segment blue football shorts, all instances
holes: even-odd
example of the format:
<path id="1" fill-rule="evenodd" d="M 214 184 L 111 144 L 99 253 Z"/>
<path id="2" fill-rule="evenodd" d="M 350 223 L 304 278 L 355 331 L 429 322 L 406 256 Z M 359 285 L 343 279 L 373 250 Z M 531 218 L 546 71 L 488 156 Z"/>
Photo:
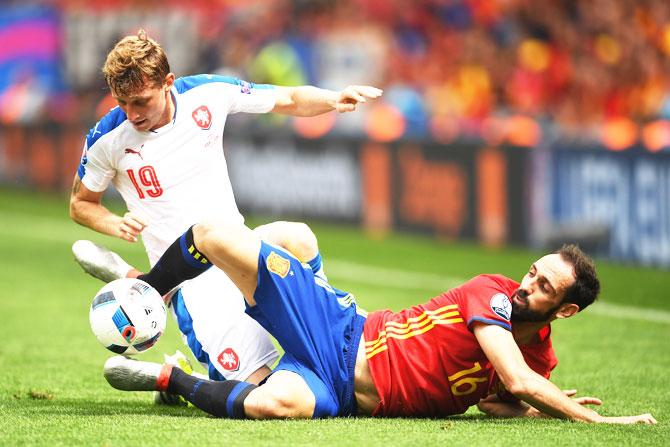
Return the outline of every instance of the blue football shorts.
<path id="1" fill-rule="evenodd" d="M 296 372 L 306 381 L 317 399 L 313 418 L 351 415 L 356 413 L 356 403 L 354 393 L 354 371 L 358 346 L 362 333 L 365 320 L 364 312 L 359 310 L 352 295 L 331 287 L 321 276 L 316 276 L 308 264 L 304 264 L 284 250 L 262 242 L 258 263 L 258 282 L 254 297 L 257 306 L 247 307 L 246 312 L 275 337 L 285 352 L 275 370 L 284 370 Z"/>

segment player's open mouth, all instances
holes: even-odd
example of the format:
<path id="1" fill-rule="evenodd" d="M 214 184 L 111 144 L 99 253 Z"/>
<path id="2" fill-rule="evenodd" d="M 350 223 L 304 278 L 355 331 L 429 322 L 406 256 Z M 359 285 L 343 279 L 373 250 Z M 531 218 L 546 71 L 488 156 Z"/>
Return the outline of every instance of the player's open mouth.
<path id="1" fill-rule="evenodd" d="M 138 127 L 145 123 L 146 119 L 143 119 L 138 121 L 132 122 L 133 126 Z"/>

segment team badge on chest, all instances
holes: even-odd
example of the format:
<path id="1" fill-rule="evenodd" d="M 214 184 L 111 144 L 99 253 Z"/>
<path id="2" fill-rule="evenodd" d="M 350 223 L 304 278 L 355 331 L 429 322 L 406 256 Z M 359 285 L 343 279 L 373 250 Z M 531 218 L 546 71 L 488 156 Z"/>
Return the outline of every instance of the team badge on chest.
<path id="1" fill-rule="evenodd" d="M 206 130 L 211 127 L 212 119 L 212 115 L 207 106 L 203 105 L 194 110 L 192 113 L 192 116 L 196 124 L 201 128 Z"/>

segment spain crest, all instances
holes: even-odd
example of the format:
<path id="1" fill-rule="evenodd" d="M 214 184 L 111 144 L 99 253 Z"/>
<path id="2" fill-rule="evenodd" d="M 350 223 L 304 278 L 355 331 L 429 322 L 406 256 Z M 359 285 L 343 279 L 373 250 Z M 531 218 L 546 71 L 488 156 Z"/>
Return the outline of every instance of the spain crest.
<path id="1" fill-rule="evenodd" d="M 269 271 L 281 277 L 281 278 L 285 278 L 289 272 L 290 268 L 290 261 L 279 255 L 276 252 L 272 251 L 266 260 L 266 264 Z"/>

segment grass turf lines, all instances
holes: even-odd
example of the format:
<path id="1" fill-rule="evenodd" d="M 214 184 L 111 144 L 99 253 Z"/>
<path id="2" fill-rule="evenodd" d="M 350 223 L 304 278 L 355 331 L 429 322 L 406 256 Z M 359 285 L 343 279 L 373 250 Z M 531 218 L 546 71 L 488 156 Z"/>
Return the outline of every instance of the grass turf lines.
<path id="1" fill-rule="evenodd" d="M 600 397 L 605 403 L 599 411 L 606 415 L 653 413 L 659 422 L 657 426 L 598 426 L 554 420 L 493 420 L 482 417 L 475 408 L 460 416 L 441 420 L 352 418 L 309 421 L 235 421 L 214 419 L 193 408 L 155 407 L 150 394 L 120 392 L 108 387 L 100 371 L 109 353 L 97 343 L 88 326 L 89 301 L 102 284 L 83 274 L 72 258 L 69 245 L 78 238 L 88 238 L 109 246 L 140 267 L 147 265 L 142 246 L 98 235 L 68 220 L 66 198 L 0 189 L 0 301 L 3 335 L 0 345 L 0 445 L 317 445 L 573 445 L 666 445 L 670 439 L 670 393 L 666 379 L 670 366 L 670 329 L 669 272 L 598 263 L 603 284 L 602 303 L 574 318 L 554 324 L 553 339 L 560 362 L 552 380 L 561 388 L 577 388 L 581 394 Z M 334 286 L 353 292 L 364 309 L 397 308 L 418 303 L 478 273 L 497 272 L 519 279 L 539 253 L 516 249 L 489 251 L 474 245 L 442 243 L 416 236 L 392 236 L 383 241 L 369 240 L 355 228 L 313 225 L 319 239 L 327 273 Z M 143 359 L 159 361 L 163 352 L 172 353 L 177 347 L 187 352 L 178 337 L 175 322 L 169 319 L 167 333 Z"/>

